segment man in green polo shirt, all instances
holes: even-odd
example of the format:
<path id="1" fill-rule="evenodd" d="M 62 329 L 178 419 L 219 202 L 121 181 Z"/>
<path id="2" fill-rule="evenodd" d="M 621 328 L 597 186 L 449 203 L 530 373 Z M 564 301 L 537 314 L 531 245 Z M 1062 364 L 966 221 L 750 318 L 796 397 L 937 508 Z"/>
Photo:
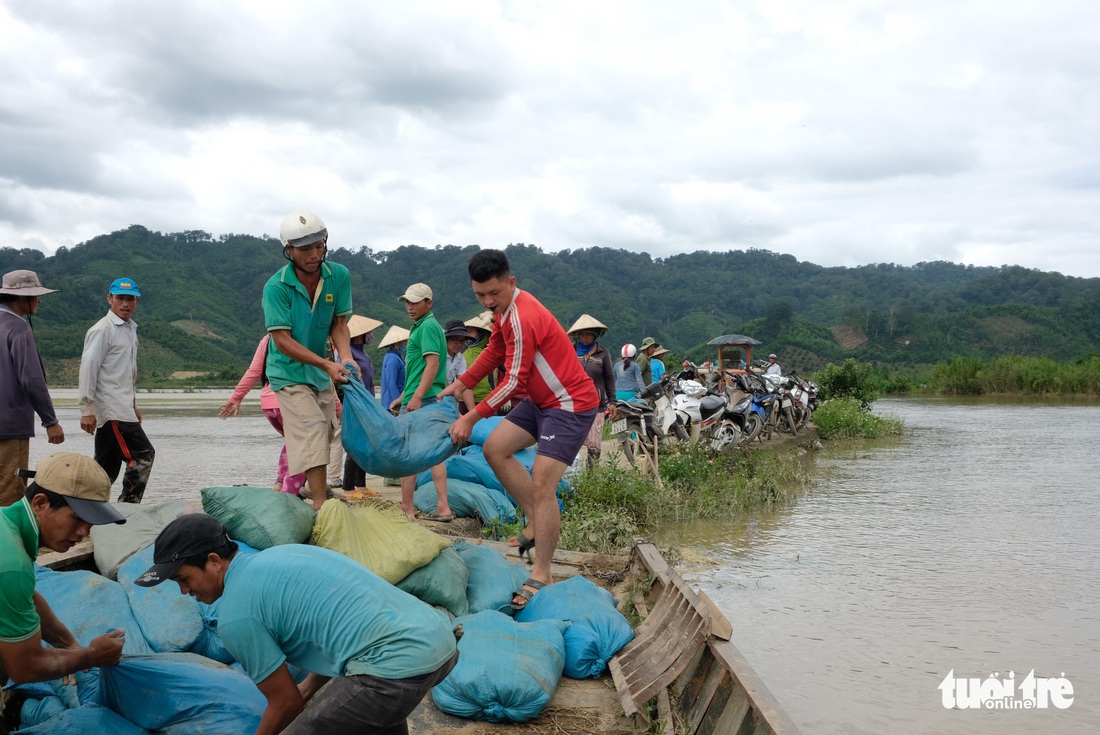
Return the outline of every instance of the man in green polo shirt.
<path id="1" fill-rule="evenodd" d="M 433 291 L 425 283 L 414 283 L 400 297 L 413 324 L 406 348 L 406 373 L 405 388 L 402 398 L 401 413 L 412 412 L 437 401 L 437 396 L 446 386 L 446 364 L 447 346 L 444 331 L 432 312 Z M 454 518 L 448 503 L 445 466 L 441 464 L 430 468 L 437 495 L 437 506 L 435 512 L 426 517 L 430 520 L 449 521 Z M 413 501 L 416 485 L 416 475 L 401 478 L 402 509 L 410 519 L 417 515 Z"/>
<path id="2" fill-rule="evenodd" d="M 266 327 L 273 341 L 266 360 L 266 376 L 277 397 L 283 418 L 289 473 L 294 474 L 305 472 L 313 507 L 319 510 L 329 490 L 326 475 L 330 446 L 336 430 L 335 383 L 347 382 L 350 370 L 326 358 L 326 343 L 330 338 L 339 355 L 351 355 L 347 318 L 352 314 L 350 278 L 347 267 L 326 261 L 328 232 L 322 220 L 311 212 L 298 210 L 287 215 L 279 228 L 284 257 L 290 262 L 271 277 L 264 287 L 262 302 Z"/>
<path id="3" fill-rule="evenodd" d="M 111 482 L 106 473 L 93 459 L 73 453 L 60 453 L 42 459 L 23 498 L 0 511 L 0 685 L 10 676 L 16 683 L 35 682 L 67 677 L 80 669 L 117 664 L 122 654 L 124 630 L 119 629 L 95 638 L 83 648 L 40 594 L 35 591 L 34 563 L 41 545 L 60 552 L 66 551 L 88 535 L 92 525 L 125 522 L 125 518 L 108 502 Z M 53 646 L 44 648 L 43 640 Z"/>

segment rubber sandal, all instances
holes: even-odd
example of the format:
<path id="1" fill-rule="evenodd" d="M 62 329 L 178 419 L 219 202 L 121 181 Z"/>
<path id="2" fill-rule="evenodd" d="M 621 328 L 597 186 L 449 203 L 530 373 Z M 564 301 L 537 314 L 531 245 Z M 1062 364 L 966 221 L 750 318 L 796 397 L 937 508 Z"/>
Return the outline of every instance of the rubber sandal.
<path id="1" fill-rule="evenodd" d="M 433 513 L 429 513 L 419 516 L 425 520 L 444 523 L 452 522 L 454 518 L 453 514 L 447 515 L 437 515 Z"/>
<path id="2" fill-rule="evenodd" d="M 530 549 L 535 548 L 535 541 L 529 538 L 521 531 L 515 538 L 518 550 L 518 555 L 521 560 L 525 560 L 528 565 L 532 564 L 533 562 L 529 553 Z"/>
<path id="3" fill-rule="evenodd" d="M 533 578 L 528 578 L 523 584 L 519 590 L 515 591 L 513 597 L 520 597 L 523 601 L 521 604 L 514 601 L 509 604 L 513 611 L 519 611 L 523 610 L 537 592 L 547 586 L 547 583 L 542 582 Z"/>

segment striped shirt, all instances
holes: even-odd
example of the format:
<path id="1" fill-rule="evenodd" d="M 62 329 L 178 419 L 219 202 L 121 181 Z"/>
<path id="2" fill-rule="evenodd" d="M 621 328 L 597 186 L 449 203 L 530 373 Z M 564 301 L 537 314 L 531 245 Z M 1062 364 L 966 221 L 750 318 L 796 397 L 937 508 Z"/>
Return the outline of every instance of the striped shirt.
<path id="1" fill-rule="evenodd" d="M 459 378 L 468 388 L 472 388 L 498 365 L 504 364 L 507 375 L 485 399 L 476 406 L 477 413 L 486 418 L 493 415 L 515 394 L 525 392 L 538 407 L 544 409 L 555 408 L 577 413 L 599 408 L 599 399 L 594 384 L 579 363 L 574 348 L 565 331 L 555 318 L 535 297 L 520 289 L 516 289 L 512 302 L 504 312 L 494 316 L 492 332 L 488 344 L 474 363 Z"/>

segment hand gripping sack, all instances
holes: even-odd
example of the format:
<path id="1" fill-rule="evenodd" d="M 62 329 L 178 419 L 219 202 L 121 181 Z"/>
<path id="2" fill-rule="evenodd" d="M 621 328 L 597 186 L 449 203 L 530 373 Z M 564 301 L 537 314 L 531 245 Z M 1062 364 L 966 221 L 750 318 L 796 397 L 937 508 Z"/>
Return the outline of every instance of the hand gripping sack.
<path id="1" fill-rule="evenodd" d="M 525 722 L 537 716 L 551 700 L 561 678 L 564 656 L 564 641 L 562 635 L 569 625 L 565 621 L 544 620 L 531 623 L 517 623 L 507 615 L 493 611 L 484 612 L 456 619 L 455 624 L 463 624 L 464 633 L 458 643 L 459 661 L 447 678 L 432 690 L 433 701 L 441 711 L 461 717 L 492 722 Z"/>
<path id="2" fill-rule="evenodd" d="M 358 381 L 351 381 L 345 385 L 341 434 L 344 448 L 365 472 L 386 477 L 402 477 L 414 475 L 442 462 L 458 449 L 449 436 L 448 429 L 458 418 L 457 404 L 453 397 L 445 397 L 437 403 L 425 406 L 413 412 L 394 418 Z"/>
<path id="3" fill-rule="evenodd" d="M 634 633 L 629 621 L 617 610 L 614 595 L 578 574 L 566 580 L 547 586 L 534 595 L 524 608 L 514 615 L 518 622 L 531 622 L 544 619 L 567 620 L 572 624 L 564 634 L 565 648 L 564 675 L 573 679 L 599 678 L 606 669 L 609 661 L 619 650 L 633 639 Z"/>

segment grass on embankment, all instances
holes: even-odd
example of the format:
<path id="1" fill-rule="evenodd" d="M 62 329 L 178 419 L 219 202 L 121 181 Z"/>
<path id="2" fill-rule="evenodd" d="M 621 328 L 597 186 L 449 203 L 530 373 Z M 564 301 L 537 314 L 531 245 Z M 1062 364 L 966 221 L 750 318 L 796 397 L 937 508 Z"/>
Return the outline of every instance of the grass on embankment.
<path id="1" fill-rule="evenodd" d="M 877 416 L 862 409 L 859 402 L 852 398 L 835 398 L 822 403 L 813 414 L 813 420 L 822 439 L 870 439 L 891 436 L 899 436 L 903 433 L 904 425 L 900 418 Z"/>
<path id="2" fill-rule="evenodd" d="M 572 493 L 563 499 L 564 507 L 559 548 L 598 553 L 625 553 L 631 548 L 633 538 L 669 521 L 728 518 L 754 508 L 769 507 L 786 502 L 806 490 L 811 478 L 792 451 L 735 451 L 713 452 L 695 444 L 671 449 L 660 457 L 660 471 L 662 482 L 612 461 L 584 471 L 575 480 Z"/>

